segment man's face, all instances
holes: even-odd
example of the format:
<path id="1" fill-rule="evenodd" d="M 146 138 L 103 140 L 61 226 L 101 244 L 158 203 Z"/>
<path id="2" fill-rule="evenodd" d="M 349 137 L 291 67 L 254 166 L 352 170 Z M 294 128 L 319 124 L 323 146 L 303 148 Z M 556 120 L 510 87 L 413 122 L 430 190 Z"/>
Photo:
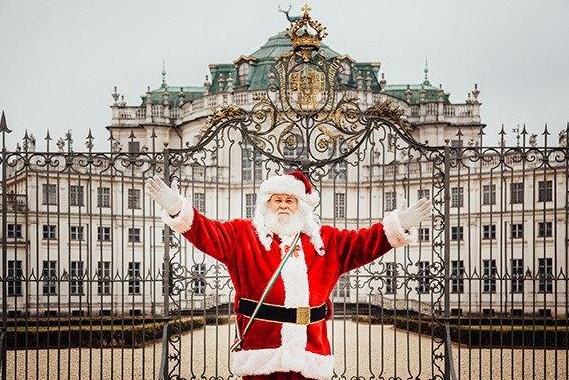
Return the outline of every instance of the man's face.
<path id="1" fill-rule="evenodd" d="M 298 202 L 296 197 L 290 195 L 284 194 L 273 194 L 270 198 L 268 202 L 270 210 L 276 214 L 281 221 L 288 219 L 289 216 L 296 213 L 298 206 Z"/>

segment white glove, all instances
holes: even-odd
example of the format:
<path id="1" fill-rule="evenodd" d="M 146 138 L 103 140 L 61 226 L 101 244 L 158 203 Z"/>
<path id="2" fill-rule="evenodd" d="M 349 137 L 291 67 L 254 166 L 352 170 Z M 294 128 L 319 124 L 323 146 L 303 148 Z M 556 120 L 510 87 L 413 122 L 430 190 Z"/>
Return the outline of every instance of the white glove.
<path id="1" fill-rule="evenodd" d="M 418 226 L 421 222 L 426 220 L 432 217 L 432 202 L 426 198 L 422 198 L 409 208 L 404 208 L 400 210 L 398 215 L 401 225 L 403 229 L 408 230 L 412 227 Z"/>
<path id="2" fill-rule="evenodd" d="M 181 211 L 182 203 L 176 181 L 174 182 L 172 187 L 168 186 L 159 176 L 156 175 L 148 179 L 145 185 L 145 189 L 148 196 L 161 206 L 170 216 L 174 217 Z"/>

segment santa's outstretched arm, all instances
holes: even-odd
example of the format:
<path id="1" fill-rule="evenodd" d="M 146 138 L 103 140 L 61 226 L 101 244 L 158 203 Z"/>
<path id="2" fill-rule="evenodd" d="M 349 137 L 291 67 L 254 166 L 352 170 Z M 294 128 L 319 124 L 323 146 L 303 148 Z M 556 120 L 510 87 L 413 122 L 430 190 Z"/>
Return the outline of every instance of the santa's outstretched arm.
<path id="1" fill-rule="evenodd" d="M 155 176 L 148 179 L 145 184 L 145 188 L 147 195 L 163 208 L 162 217 L 163 222 L 168 225 L 171 229 L 180 233 L 198 249 L 203 252 L 224 263 L 226 263 L 231 250 L 231 246 L 235 240 L 233 226 L 228 222 L 223 223 L 215 220 L 209 219 L 197 211 L 192 205 L 190 201 L 180 194 L 177 185 L 169 186 L 159 176 Z"/>
<path id="2" fill-rule="evenodd" d="M 424 197 L 408 208 L 405 207 L 395 210 L 385 217 L 382 222 L 374 224 L 368 228 L 362 228 L 358 230 L 340 230 L 333 228 L 326 228 L 326 244 L 334 247 L 339 256 L 340 274 L 351 270 L 371 262 L 386 253 L 393 248 L 403 247 L 416 239 L 415 227 L 432 217 L 432 203 Z"/>

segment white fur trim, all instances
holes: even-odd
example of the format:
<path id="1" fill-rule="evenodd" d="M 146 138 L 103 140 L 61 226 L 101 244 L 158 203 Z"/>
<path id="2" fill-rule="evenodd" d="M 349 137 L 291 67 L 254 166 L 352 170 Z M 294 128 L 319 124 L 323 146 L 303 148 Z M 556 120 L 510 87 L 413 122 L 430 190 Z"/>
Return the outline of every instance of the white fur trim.
<path id="1" fill-rule="evenodd" d="M 314 209 L 319 202 L 319 195 L 313 190 L 311 194 L 306 194 L 304 183 L 293 176 L 287 174 L 270 177 L 260 184 L 260 192 L 258 196 L 258 203 L 268 201 L 273 194 L 287 194 L 295 196 L 298 200 L 302 200 L 309 204 Z"/>
<path id="2" fill-rule="evenodd" d="M 180 198 L 182 207 L 180 212 L 177 216 L 173 218 L 164 210 L 162 212 L 162 221 L 166 224 L 173 230 L 182 233 L 189 231 L 192 225 L 194 214 L 194 210 L 192 205 L 184 196 L 180 195 Z"/>
<path id="3" fill-rule="evenodd" d="M 307 268 L 300 240 L 298 242 L 299 251 L 297 251 L 298 257 L 292 255 L 286 263 L 281 271 L 281 275 L 284 285 L 285 294 L 284 307 L 296 307 L 309 306 L 309 289 Z M 281 250 L 283 256 L 286 253 L 284 249 L 285 245 L 291 245 L 295 236 L 282 237 Z"/>
<path id="4" fill-rule="evenodd" d="M 301 245 L 299 245 L 298 258 L 292 255 L 285 264 L 280 275 L 283 281 L 284 287 L 284 306 L 289 308 L 298 307 L 309 306 L 309 289 L 307 268 L 304 255 Z M 281 330 L 281 346 L 291 351 L 296 352 L 295 356 L 298 356 L 300 351 L 303 351 L 307 343 L 307 327 L 304 325 L 299 325 L 288 323 L 282 323 Z M 281 249 L 282 255 L 286 255 L 285 248 L 286 245 L 291 245 L 295 236 L 282 237 Z"/>
<path id="5" fill-rule="evenodd" d="M 334 368 L 334 355 L 322 355 L 289 346 L 284 346 L 274 349 L 248 350 L 237 351 L 232 354 L 232 370 L 237 376 L 256 375 L 267 375 L 274 372 L 288 372 L 292 371 L 301 373 L 305 377 L 315 379 L 329 380 L 332 377 Z"/>
<path id="6" fill-rule="evenodd" d="M 394 210 L 383 219 L 383 225 L 385 234 L 391 246 L 395 248 L 404 246 L 412 242 L 417 242 L 417 237 L 416 230 L 417 229 L 413 228 L 407 233 L 401 225 L 399 218 L 399 209 Z"/>

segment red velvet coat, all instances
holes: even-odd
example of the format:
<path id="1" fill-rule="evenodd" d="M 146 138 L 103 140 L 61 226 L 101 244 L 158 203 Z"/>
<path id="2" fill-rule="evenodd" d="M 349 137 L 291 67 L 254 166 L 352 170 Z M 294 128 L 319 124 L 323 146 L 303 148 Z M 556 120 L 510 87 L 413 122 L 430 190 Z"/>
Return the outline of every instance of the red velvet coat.
<path id="1" fill-rule="evenodd" d="M 379 223 L 356 231 L 339 229 L 329 226 L 322 226 L 320 231 L 324 247 L 323 255 L 318 253 L 305 233 L 301 235 L 301 249 L 298 257 L 290 257 L 264 303 L 289 307 L 329 305 L 330 315 L 332 308 L 330 296 L 341 274 L 371 262 L 387 252 L 394 246 L 400 246 L 408 242 L 408 236 L 401 229 L 396 215 L 392 214 Z M 259 300 L 269 280 L 280 263 L 286 242 L 281 242 L 279 237 L 274 235 L 270 251 L 265 250 L 250 219 L 238 219 L 222 222 L 209 219 L 185 204 L 180 215 L 174 219 L 164 216 L 164 221 L 177 230 L 198 249 L 223 263 L 227 268 L 235 289 L 236 310 L 240 298 Z M 242 349 L 234 353 L 232 359 L 232 371 L 238 375 L 256 375 L 292 371 L 301 373 L 305 377 L 317 379 L 327 379 L 332 376 L 334 365 L 327 334 L 326 321 L 303 325 L 255 320 L 241 345 Z M 241 333 L 249 318 L 237 313 L 237 324 Z"/>

